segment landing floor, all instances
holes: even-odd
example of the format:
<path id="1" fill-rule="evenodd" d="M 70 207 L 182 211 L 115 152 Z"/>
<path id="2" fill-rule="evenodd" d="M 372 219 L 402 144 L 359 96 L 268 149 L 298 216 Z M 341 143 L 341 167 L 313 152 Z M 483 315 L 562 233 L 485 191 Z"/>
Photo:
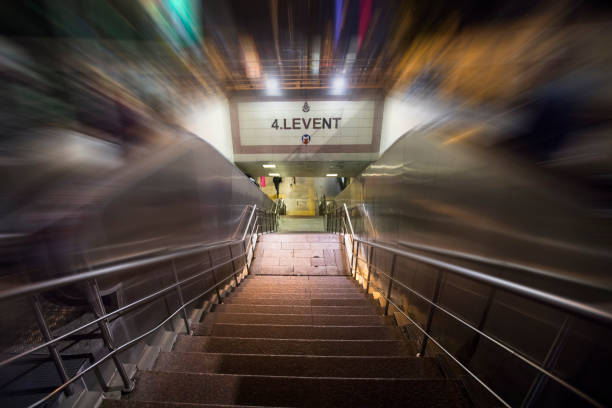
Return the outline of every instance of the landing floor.
<path id="1" fill-rule="evenodd" d="M 340 238 L 336 235 L 324 233 L 274 233 L 260 236 L 251 270 L 254 274 L 279 275 L 345 275 L 347 270 L 342 253 Z"/>

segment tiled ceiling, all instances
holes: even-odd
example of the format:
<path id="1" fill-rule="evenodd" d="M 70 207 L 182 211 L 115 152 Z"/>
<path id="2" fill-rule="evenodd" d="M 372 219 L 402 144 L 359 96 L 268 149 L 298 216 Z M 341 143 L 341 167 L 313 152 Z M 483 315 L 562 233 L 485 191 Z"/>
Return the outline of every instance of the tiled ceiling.
<path id="1" fill-rule="evenodd" d="M 248 175 L 254 177 L 267 176 L 271 173 L 278 173 L 283 177 L 323 177 L 331 173 L 336 173 L 340 176 L 347 177 L 353 177 L 359 175 L 370 162 L 366 161 L 293 161 L 289 162 L 236 162 L 236 165 Z M 275 164 L 277 168 L 264 168 L 262 164 Z"/>

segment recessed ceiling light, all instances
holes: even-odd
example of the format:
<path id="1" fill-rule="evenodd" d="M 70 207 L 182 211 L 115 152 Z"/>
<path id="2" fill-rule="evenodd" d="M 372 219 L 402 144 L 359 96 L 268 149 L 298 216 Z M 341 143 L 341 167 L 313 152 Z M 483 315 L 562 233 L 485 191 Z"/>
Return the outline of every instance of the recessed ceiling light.
<path id="1" fill-rule="evenodd" d="M 328 177 L 336 177 L 339 175 L 336 173 L 329 173 L 325 175 Z"/>
<path id="2" fill-rule="evenodd" d="M 267 95 L 274 96 L 280 95 L 279 82 L 277 79 L 273 78 L 267 78 L 265 82 Z"/>
<path id="3" fill-rule="evenodd" d="M 346 85 L 346 81 L 344 77 L 340 76 L 339 76 L 335 78 L 334 77 L 332 84 L 332 94 L 338 95 L 343 93 L 345 89 Z"/>
<path id="4" fill-rule="evenodd" d="M 269 176 L 280 176 L 280 173 L 269 173 Z"/>
<path id="5" fill-rule="evenodd" d="M 262 164 L 263 168 L 276 168 L 276 165 L 274 164 L 263 164 L 263 166 Z"/>

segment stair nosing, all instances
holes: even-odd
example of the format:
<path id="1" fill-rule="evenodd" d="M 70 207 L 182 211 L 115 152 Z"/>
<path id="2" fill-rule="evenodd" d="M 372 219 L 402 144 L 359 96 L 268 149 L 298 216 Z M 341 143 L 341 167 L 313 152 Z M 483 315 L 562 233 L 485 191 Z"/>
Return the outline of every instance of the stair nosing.
<path id="1" fill-rule="evenodd" d="M 309 354 L 307 355 L 303 354 L 299 355 L 285 354 L 275 354 L 237 353 L 222 353 L 210 352 L 188 351 L 173 351 L 171 352 L 162 352 L 162 354 L 170 355 L 181 354 L 192 354 L 218 356 L 237 356 L 241 357 L 245 356 L 260 357 L 279 357 L 302 358 L 319 358 L 323 359 L 334 358 L 338 358 L 350 360 L 351 359 L 357 359 L 361 358 L 366 359 L 413 359 L 417 360 L 428 359 L 435 359 L 435 357 L 419 357 L 408 355 L 380 355 L 382 356 L 372 355 L 313 355 Z M 145 369 L 139 371 L 163 371 L 165 370 Z"/>
<path id="2" fill-rule="evenodd" d="M 274 379 L 280 378 L 297 379 L 316 380 L 320 379 L 325 380 L 344 381 L 348 380 L 367 381 L 388 381 L 411 382 L 422 382 L 426 381 L 443 382 L 458 382 L 459 380 L 452 378 L 413 378 L 391 377 L 320 377 L 288 376 L 284 375 L 278 376 L 254 374 L 240 374 L 218 373 L 205 373 L 181 371 L 151 370 L 144 370 L 139 372 L 141 375 L 147 373 L 163 373 L 174 374 L 179 373 L 188 375 L 207 376 L 218 376 L 241 377 L 276 378 Z"/>
<path id="3" fill-rule="evenodd" d="M 208 336 L 193 336 L 185 334 L 180 334 L 179 337 L 186 338 L 209 339 L 228 339 L 251 340 L 285 341 L 326 342 L 396 342 L 404 344 L 406 343 L 400 339 L 326 339 L 282 338 L 271 338 L 249 337 L 225 336 L 218 336 L 214 335 Z M 379 325 L 374 327 L 380 327 Z"/>
<path id="4" fill-rule="evenodd" d="M 387 325 L 285 325 L 279 324 L 245 323 L 221 323 L 213 323 L 213 325 L 236 326 L 250 326 L 273 327 L 289 327 L 293 328 L 300 327 L 310 327 L 331 328 L 335 328 L 335 327 L 347 329 L 352 327 L 359 328 L 379 328 L 383 327 L 391 329 L 396 329 L 398 328 L 393 326 Z M 206 337 L 205 335 L 200 337 Z"/>
<path id="5" fill-rule="evenodd" d="M 358 315 L 348 314 L 343 315 L 325 314 L 300 314 L 290 313 L 284 314 L 280 313 L 255 313 L 233 312 L 228 312 L 222 311 L 218 312 L 216 311 L 211 313 L 211 315 L 217 314 L 222 315 L 220 314 L 227 315 L 242 315 L 251 316 L 255 315 L 264 316 L 312 316 L 335 317 L 341 317 L 345 318 L 355 316 L 353 317 L 373 316 L 380 317 L 384 317 L 384 316 L 376 314 L 363 315 L 357 314 Z"/>

